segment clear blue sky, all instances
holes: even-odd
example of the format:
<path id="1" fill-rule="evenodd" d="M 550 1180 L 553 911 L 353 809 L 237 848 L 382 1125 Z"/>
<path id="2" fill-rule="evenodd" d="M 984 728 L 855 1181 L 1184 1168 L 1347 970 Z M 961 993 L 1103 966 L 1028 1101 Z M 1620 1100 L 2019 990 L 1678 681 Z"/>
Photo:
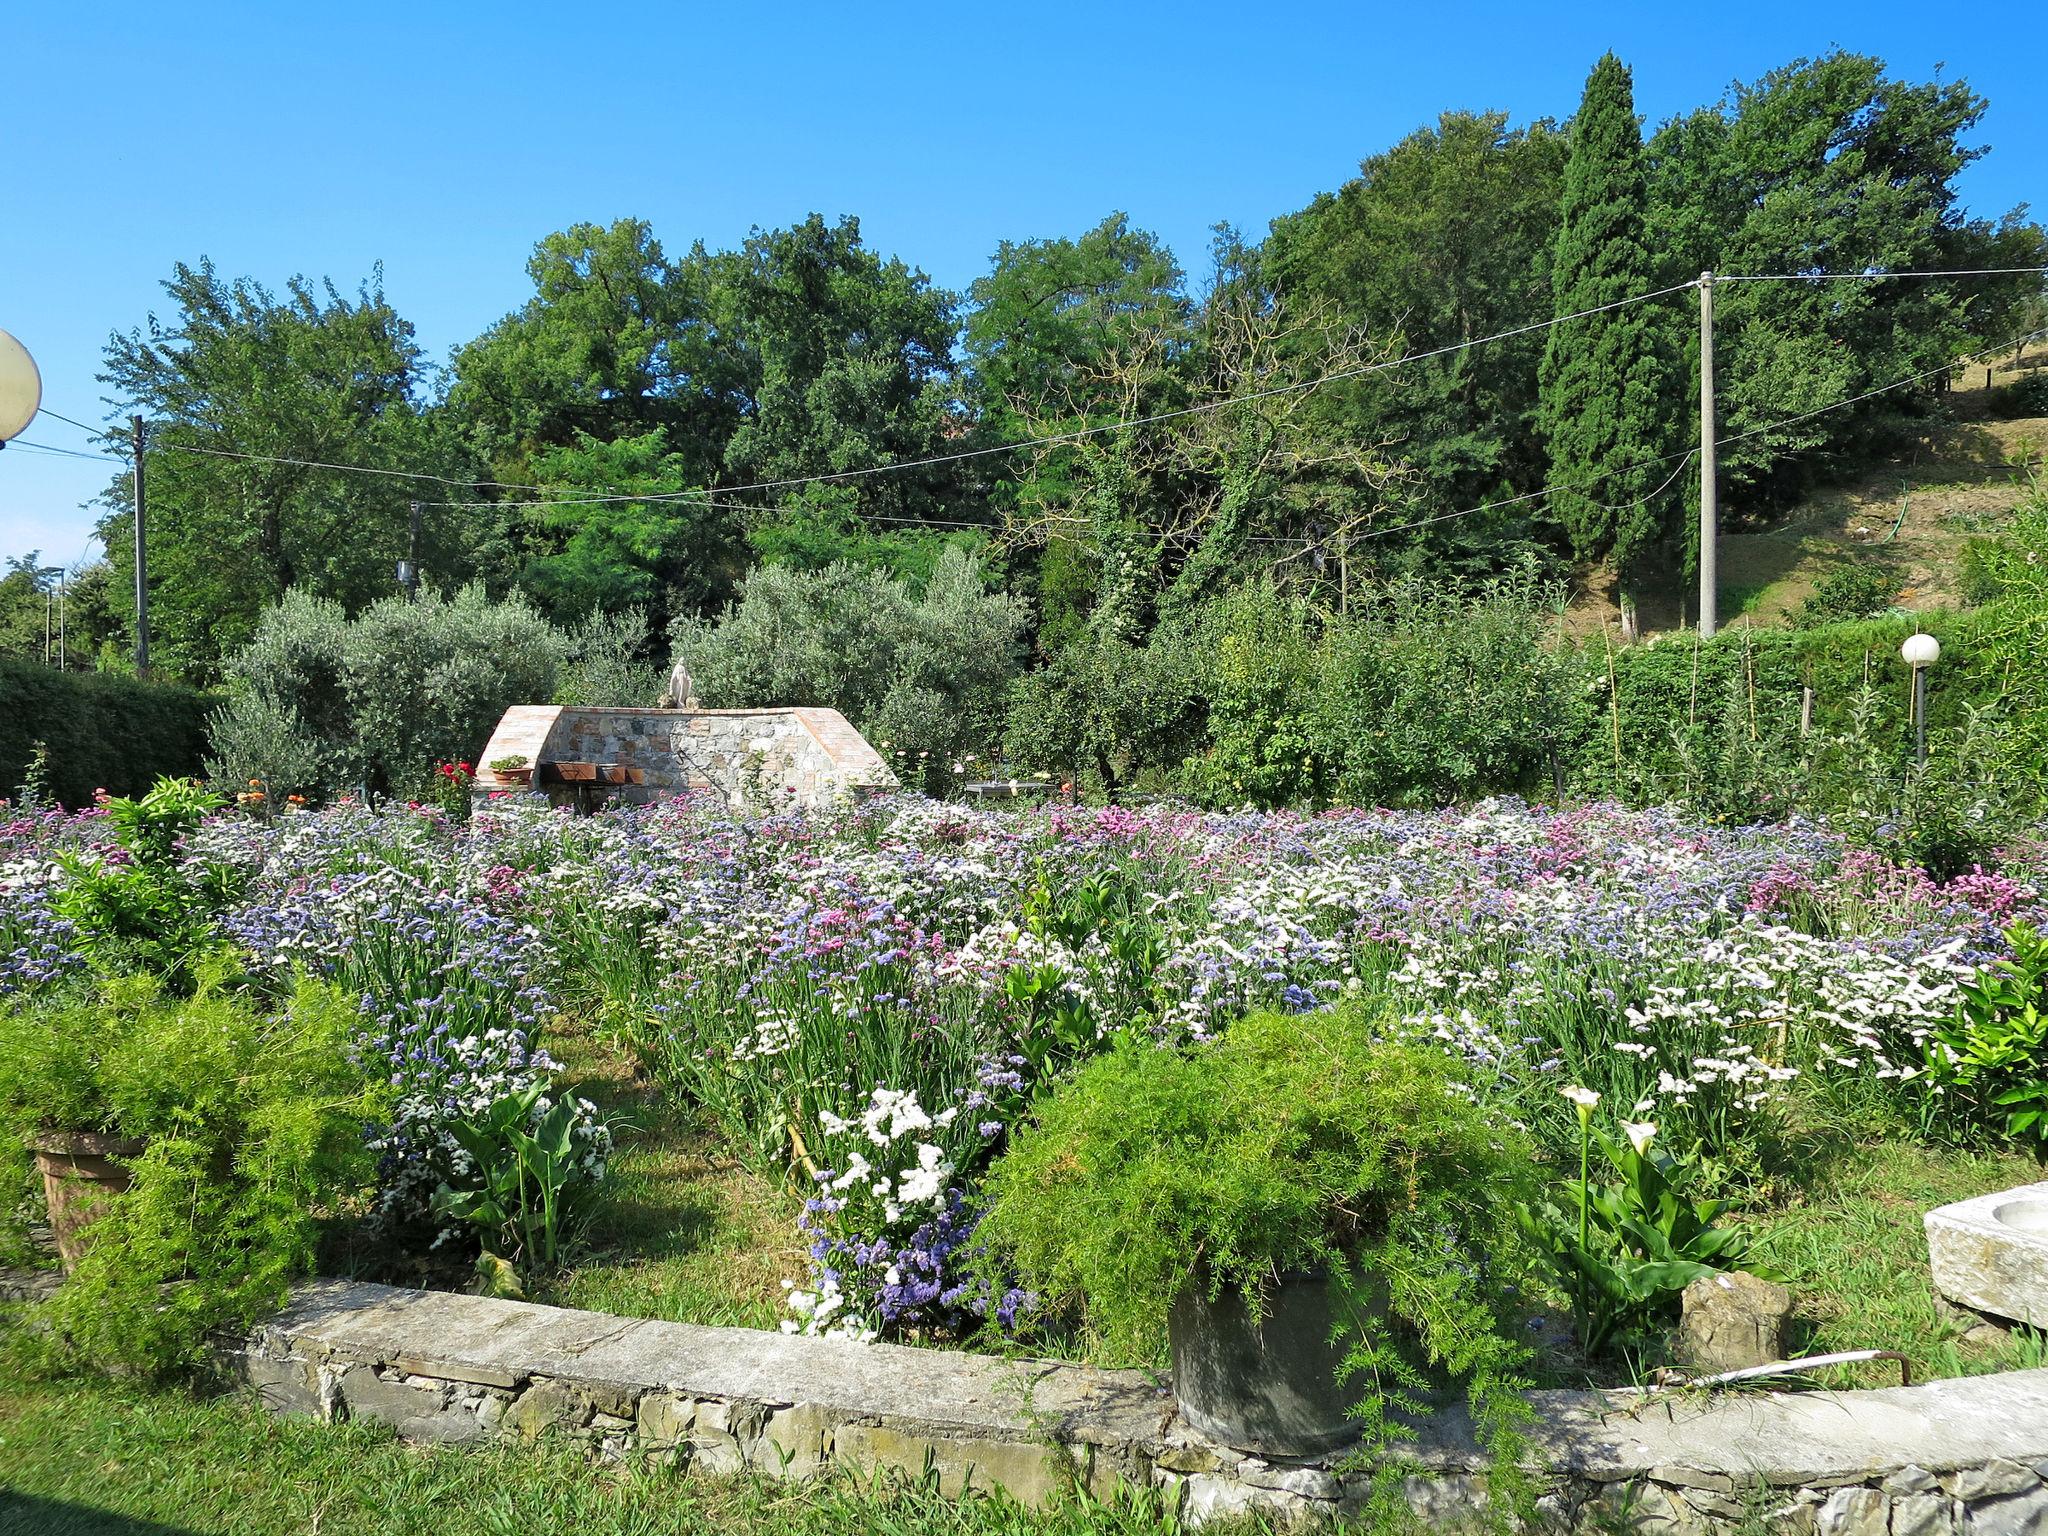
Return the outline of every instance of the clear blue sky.
<path id="1" fill-rule="evenodd" d="M 858 214 L 868 241 L 958 289 L 982 271 L 999 239 L 1077 233 L 1116 208 L 1164 236 L 1192 271 L 1204 265 L 1208 226 L 1227 219 L 1253 232 L 1355 172 L 1357 162 L 1447 109 L 1505 109 L 1517 119 L 1570 115 L 1591 62 L 1610 47 L 1634 68 L 1637 106 L 1653 124 L 1719 97 L 1730 82 L 1836 46 L 1878 54 L 1907 79 L 1961 75 L 1992 103 L 1978 136 L 1994 150 L 1962 183 L 1974 214 L 2048 200 L 2048 10 L 2038 0 L 1820 5 L 1239 4 L 835 5 L 634 4 L 72 5 L 20 1 L 0 24 L 7 134 L 0 142 L 0 319 L 40 360 L 47 407 L 96 424 L 105 412 L 94 376 L 107 333 L 142 322 L 173 262 L 211 256 L 226 275 L 331 277 L 349 290 L 381 260 L 388 294 L 436 360 L 526 298 L 523 264 L 533 241 L 571 222 L 645 216 L 670 248 L 726 243 L 813 212 Z M 11 449 L 0 455 L 0 552 L 74 561 L 84 548 L 105 476 L 96 464 Z M 26 437 L 77 448 L 81 435 L 44 417 Z"/>

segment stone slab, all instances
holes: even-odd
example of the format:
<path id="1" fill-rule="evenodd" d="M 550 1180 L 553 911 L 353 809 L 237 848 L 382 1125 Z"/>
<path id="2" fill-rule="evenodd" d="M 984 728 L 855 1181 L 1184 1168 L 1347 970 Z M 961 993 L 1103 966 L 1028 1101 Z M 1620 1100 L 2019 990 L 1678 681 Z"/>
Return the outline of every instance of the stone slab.
<path id="1" fill-rule="evenodd" d="M 2048 1329 L 2048 1181 L 2015 1188 L 1936 1208 L 1923 1218 L 1935 1288 L 1947 1299 L 1984 1313 Z"/>

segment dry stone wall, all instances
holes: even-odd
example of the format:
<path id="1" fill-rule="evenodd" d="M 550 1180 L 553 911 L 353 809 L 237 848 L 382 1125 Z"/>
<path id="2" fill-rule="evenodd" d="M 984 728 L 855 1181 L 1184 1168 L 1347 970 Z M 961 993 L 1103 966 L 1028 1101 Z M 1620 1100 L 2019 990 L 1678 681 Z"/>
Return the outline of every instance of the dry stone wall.
<path id="1" fill-rule="evenodd" d="M 1106 1494 L 1118 1481 L 1173 1490 L 1189 1523 L 1248 1512 L 1300 1524 L 1357 1507 L 1365 1488 L 1333 1458 L 1281 1463 L 1207 1442 L 1181 1422 L 1170 1395 L 1136 1372 L 631 1319 L 497 1300 L 338 1281 L 313 1282 L 233 1357 L 241 1376 L 277 1411 L 385 1422 L 409 1439 L 450 1443 L 571 1436 L 603 1458 L 645 1453 L 712 1471 L 808 1477 L 832 1466 L 936 1475 L 946 1491 L 997 1487 L 1036 1505 L 1070 1484 Z M 1803 1536 L 2048 1536 L 2048 1369 L 1865 1392 L 1691 1396 L 1580 1392 L 1536 1393 L 1530 1437 L 1544 1523 L 1552 1531 L 1703 1533 L 1759 1528 Z M 1462 1416 L 1452 1412 L 1426 1423 L 1406 1450 L 1404 1493 L 1433 1529 L 1455 1529 L 1485 1506 L 1485 1463 Z"/>
<path id="2" fill-rule="evenodd" d="M 532 786 L 560 805 L 596 800 L 647 803 L 688 791 L 715 792 L 733 804 L 762 809 L 821 809 L 898 787 L 890 767 L 838 711 L 820 708 L 740 710 L 674 710 L 528 705 L 508 709 L 479 758 L 477 788 L 483 792 L 517 787 L 487 766 L 512 754 L 525 757 L 534 770 Z"/>

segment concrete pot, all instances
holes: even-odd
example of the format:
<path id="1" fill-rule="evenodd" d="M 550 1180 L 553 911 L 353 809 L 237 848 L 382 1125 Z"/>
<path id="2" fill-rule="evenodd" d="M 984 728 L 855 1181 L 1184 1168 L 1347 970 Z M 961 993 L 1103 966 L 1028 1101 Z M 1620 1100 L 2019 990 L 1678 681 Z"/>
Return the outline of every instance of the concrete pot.
<path id="1" fill-rule="evenodd" d="M 85 1252 L 88 1232 L 106 1200 L 127 1190 L 133 1180 L 126 1163 L 143 1152 L 143 1141 L 100 1133 L 58 1132 L 37 1136 L 32 1145 L 42 1180 L 52 1229 L 65 1273 L 71 1273 Z"/>
<path id="2" fill-rule="evenodd" d="M 1228 1287 L 1213 1301 L 1200 1282 L 1179 1294 L 1169 1311 L 1174 1392 L 1184 1419 L 1203 1436 L 1229 1446 L 1265 1455 L 1311 1456 L 1349 1443 L 1359 1432 L 1345 1410 L 1356 1389 L 1339 1387 L 1336 1374 L 1345 1351 L 1331 1337 L 1346 1304 L 1340 1290 L 1324 1275 L 1289 1275 L 1270 1288 L 1260 1320 L 1253 1322 L 1240 1292 Z"/>

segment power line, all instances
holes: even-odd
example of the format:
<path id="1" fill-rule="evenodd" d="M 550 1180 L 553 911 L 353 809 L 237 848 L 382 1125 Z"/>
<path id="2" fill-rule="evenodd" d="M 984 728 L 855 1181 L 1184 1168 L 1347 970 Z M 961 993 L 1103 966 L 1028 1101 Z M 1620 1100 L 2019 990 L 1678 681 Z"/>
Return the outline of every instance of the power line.
<path id="1" fill-rule="evenodd" d="M 2048 266 L 2028 266 L 1993 269 L 1958 269 L 1936 270 L 1779 273 L 1738 275 L 1715 273 L 1714 282 L 1825 281 L 1855 281 L 1973 277 L 1999 275 L 2048 275 Z"/>
<path id="2" fill-rule="evenodd" d="M 48 454 L 77 458 L 99 462 L 107 458 L 106 454 L 79 451 L 17 438 L 10 441 L 7 446 L 36 450 Z"/>

